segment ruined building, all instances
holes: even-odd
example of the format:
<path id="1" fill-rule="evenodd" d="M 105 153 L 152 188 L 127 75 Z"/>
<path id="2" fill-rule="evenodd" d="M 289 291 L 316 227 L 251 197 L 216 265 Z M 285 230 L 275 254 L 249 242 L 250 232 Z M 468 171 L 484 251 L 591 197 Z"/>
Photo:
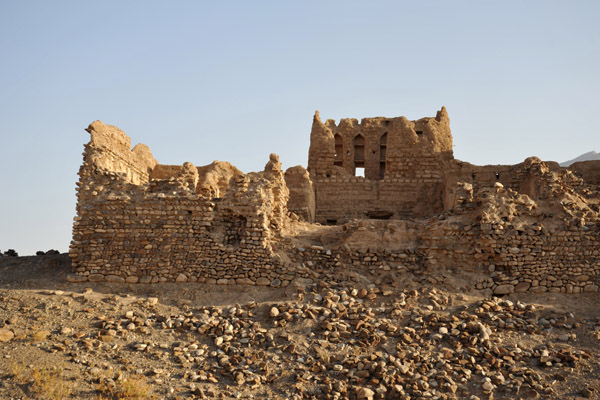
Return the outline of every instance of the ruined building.
<path id="1" fill-rule="evenodd" d="M 453 160 L 452 139 L 447 111 L 443 108 L 435 118 L 425 118 L 415 121 L 409 121 L 405 117 L 391 118 L 364 118 L 360 123 L 355 119 L 342 119 L 338 125 L 331 119 L 322 124 L 318 112 L 314 117 L 311 135 L 308 166 L 314 185 L 316 197 L 316 221 L 323 223 L 336 223 L 355 218 L 383 218 L 433 215 L 443 210 L 442 197 L 445 175 Z"/>
<path id="2" fill-rule="evenodd" d="M 75 274 L 68 279 L 141 283 L 177 281 L 284 286 L 297 277 L 312 278 L 350 265 L 398 274 L 440 269 L 472 272 L 474 286 L 500 294 L 514 291 L 553 292 L 598 291 L 600 284 L 600 162 L 579 162 L 568 168 L 532 157 L 517 165 L 477 166 L 454 159 L 449 117 L 444 107 L 433 117 L 410 121 L 404 117 L 351 119 L 321 121 L 318 111 L 313 120 L 307 170 L 299 165 L 283 172 L 277 155 L 271 155 L 263 171 L 244 174 L 226 161 L 199 167 L 187 162 L 179 166 L 158 164 L 146 145 L 139 144 L 132 148 L 129 137 L 118 128 L 96 121 L 87 128 L 91 138 L 84 151 L 84 161 L 79 172 L 77 212 L 70 252 Z"/>

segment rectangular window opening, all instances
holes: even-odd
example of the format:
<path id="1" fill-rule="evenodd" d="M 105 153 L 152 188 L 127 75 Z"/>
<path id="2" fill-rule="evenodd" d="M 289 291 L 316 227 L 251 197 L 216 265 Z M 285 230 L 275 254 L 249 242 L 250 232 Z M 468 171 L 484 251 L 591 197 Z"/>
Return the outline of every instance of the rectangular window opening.
<path id="1" fill-rule="evenodd" d="M 355 176 L 358 177 L 365 177 L 365 168 L 363 167 L 356 167 L 355 170 Z"/>
<path id="2" fill-rule="evenodd" d="M 384 179 L 385 176 L 386 164 L 385 162 L 380 162 L 380 173 L 379 175 L 380 179 Z"/>

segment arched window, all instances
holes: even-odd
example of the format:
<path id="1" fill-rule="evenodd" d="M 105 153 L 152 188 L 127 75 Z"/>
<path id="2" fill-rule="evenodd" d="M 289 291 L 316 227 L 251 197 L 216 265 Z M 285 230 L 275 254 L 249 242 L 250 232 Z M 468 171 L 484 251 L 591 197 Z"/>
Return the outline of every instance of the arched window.
<path id="1" fill-rule="evenodd" d="M 359 134 L 359 135 L 355 136 L 353 141 L 354 153 L 354 158 L 355 176 L 364 176 L 365 158 L 365 140 L 363 136 Z"/>
<path id="2" fill-rule="evenodd" d="M 334 138 L 335 140 L 335 150 L 334 161 L 334 165 L 339 166 L 343 166 L 343 139 L 341 135 L 337 134 L 336 134 Z"/>
<path id="3" fill-rule="evenodd" d="M 386 132 L 381 136 L 380 141 L 380 169 L 379 178 L 382 179 L 385 177 L 386 166 L 387 144 L 387 132 Z"/>
<path id="4" fill-rule="evenodd" d="M 365 140 L 363 136 L 361 135 L 357 135 L 354 139 L 353 143 L 354 147 L 354 157 L 355 163 L 359 162 L 364 164 L 365 158 Z"/>

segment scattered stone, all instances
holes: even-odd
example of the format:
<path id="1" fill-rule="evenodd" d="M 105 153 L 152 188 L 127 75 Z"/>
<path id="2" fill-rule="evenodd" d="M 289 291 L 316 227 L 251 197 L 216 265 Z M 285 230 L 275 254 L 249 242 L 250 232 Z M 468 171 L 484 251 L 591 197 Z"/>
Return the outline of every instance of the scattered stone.
<path id="1" fill-rule="evenodd" d="M 46 340 L 49 335 L 50 337 L 51 332 L 48 330 L 40 330 L 35 332 L 34 332 L 32 336 L 32 341 L 35 342 L 42 342 Z"/>
<path id="2" fill-rule="evenodd" d="M 7 342 L 13 339 L 15 335 L 14 334 L 13 332 L 7 329 L 0 329 L 0 342 Z"/>

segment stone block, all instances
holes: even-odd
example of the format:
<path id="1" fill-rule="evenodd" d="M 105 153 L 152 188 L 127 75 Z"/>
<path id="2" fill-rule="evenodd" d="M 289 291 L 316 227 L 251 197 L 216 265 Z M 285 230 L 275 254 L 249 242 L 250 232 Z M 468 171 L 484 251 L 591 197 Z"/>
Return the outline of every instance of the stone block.
<path id="1" fill-rule="evenodd" d="M 105 276 L 105 280 L 106 282 L 117 283 L 124 283 L 125 281 L 125 279 L 119 276 L 115 275 L 107 275 Z"/>
<path id="2" fill-rule="evenodd" d="M 261 286 L 267 286 L 269 285 L 271 281 L 267 278 L 261 277 L 256 280 L 256 285 Z"/>
<path id="3" fill-rule="evenodd" d="M 66 278 L 68 282 L 75 283 L 87 282 L 88 281 L 88 277 L 74 274 L 68 274 Z"/>
<path id="4" fill-rule="evenodd" d="M 104 275 L 100 274 L 91 274 L 88 276 L 88 280 L 91 282 L 100 282 L 104 281 Z"/>
<path id="5" fill-rule="evenodd" d="M 496 287 L 493 291 L 494 294 L 500 295 L 504 295 L 508 294 L 513 293 L 515 288 L 513 285 L 508 284 L 504 284 Z"/>
<path id="6" fill-rule="evenodd" d="M 515 285 L 514 290 L 517 293 L 522 293 L 527 292 L 531 285 L 527 282 L 522 282 Z"/>

